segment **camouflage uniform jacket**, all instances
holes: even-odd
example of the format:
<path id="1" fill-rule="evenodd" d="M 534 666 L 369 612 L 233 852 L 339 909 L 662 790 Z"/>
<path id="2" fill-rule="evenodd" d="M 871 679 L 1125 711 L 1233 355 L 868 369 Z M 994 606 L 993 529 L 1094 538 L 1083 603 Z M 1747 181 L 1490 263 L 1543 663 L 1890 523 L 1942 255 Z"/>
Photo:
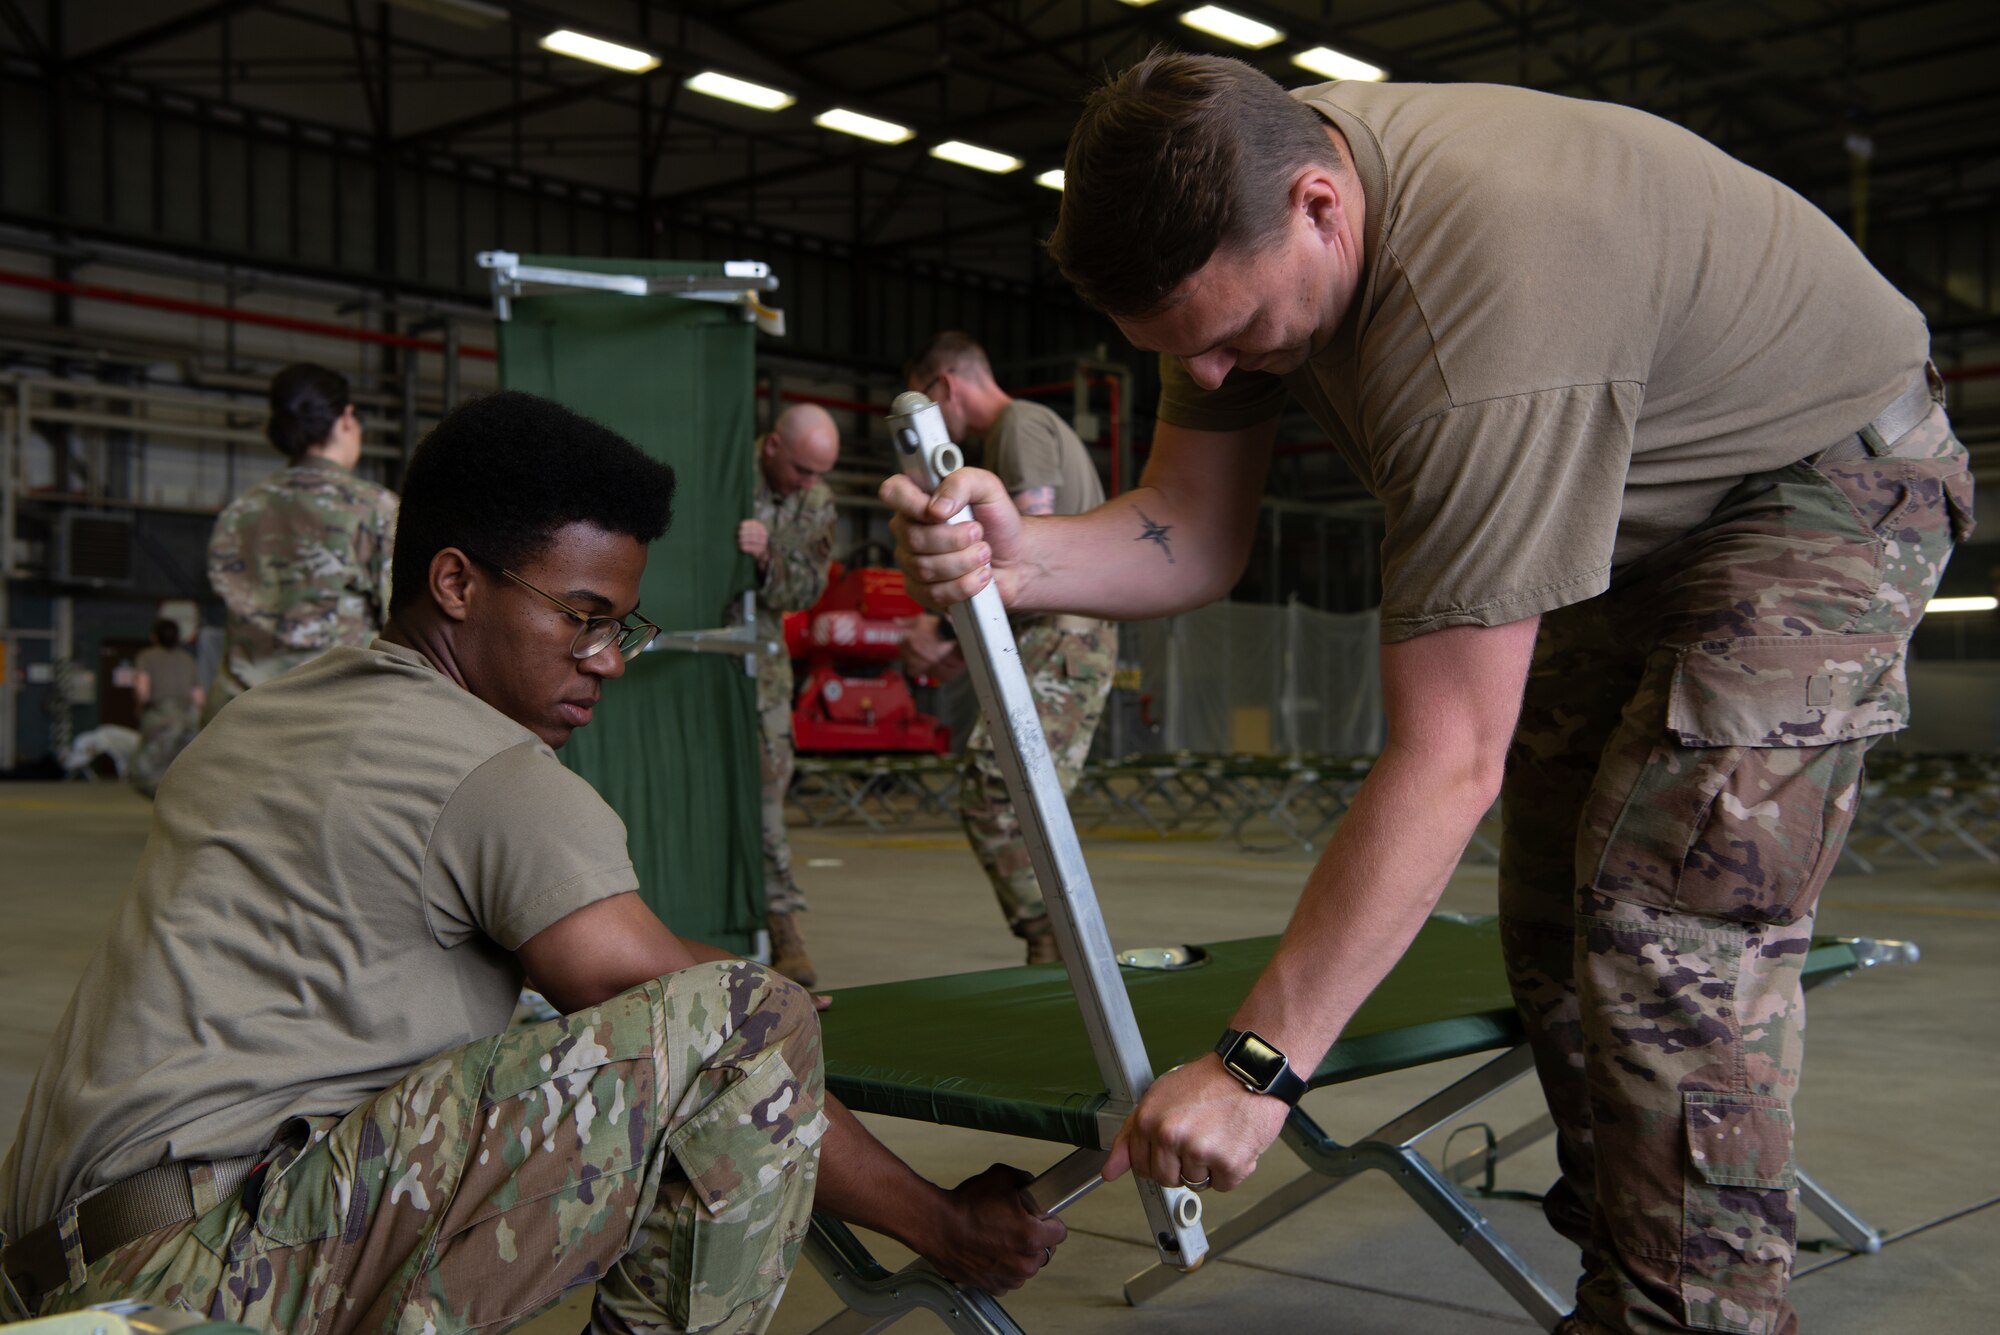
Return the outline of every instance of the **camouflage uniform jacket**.
<path id="1" fill-rule="evenodd" d="M 364 648 L 380 632 L 387 615 L 397 499 L 394 493 L 321 458 L 309 457 L 248 488 L 219 515 L 208 549 L 208 578 L 229 611 L 224 659 L 213 694 L 232 696 L 341 644 Z"/>
<path id="2" fill-rule="evenodd" d="M 830 489 L 821 481 L 802 492 L 786 496 L 773 492 L 760 467 L 756 472 L 751 516 L 769 531 L 769 559 L 756 588 L 756 627 L 759 638 L 783 642 L 782 614 L 810 608 L 824 592 L 835 541 L 835 511 Z M 758 710 L 792 703 L 793 676 L 790 658 L 781 650 L 777 655 L 759 657 Z M 741 621 L 732 607 L 730 625 Z"/>

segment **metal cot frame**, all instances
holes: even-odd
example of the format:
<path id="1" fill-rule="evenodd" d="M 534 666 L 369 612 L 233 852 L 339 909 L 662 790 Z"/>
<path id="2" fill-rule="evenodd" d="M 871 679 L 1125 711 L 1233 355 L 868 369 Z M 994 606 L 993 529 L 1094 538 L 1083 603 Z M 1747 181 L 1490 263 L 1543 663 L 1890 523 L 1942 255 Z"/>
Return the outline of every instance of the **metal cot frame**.
<path id="1" fill-rule="evenodd" d="M 1095 1116 L 1096 1145 L 1074 1150 L 1025 1189 L 1044 1212 L 1057 1212 L 1100 1183 L 1098 1175 L 1119 1127 L 1152 1080 L 1146 1049 L 1100 909 L 997 590 L 990 585 L 951 613 L 1048 909 L 1107 1098 Z M 1140 1302 L 1353 1176 L 1374 1167 L 1387 1171 L 1434 1221 L 1488 1270 L 1543 1329 L 1551 1331 L 1566 1312 L 1564 1299 L 1503 1240 L 1448 1176 L 1414 1147 L 1416 1141 L 1525 1075 L 1533 1066 L 1526 1044 L 1516 1041 L 1500 1055 L 1353 1145 L 1340 1144 L 1294 1107 L 1282 1136 L 1312 1170 L 1208 1238 L 1199 1197 L 1186 1189 L 1135 1180 L 1161 1260 L 1126 1286 L 1128 1301 Z M 883 1329 L 913 1311 L 928 1310 L 963 1335 L 1018 1335 L 1021 1329 L 995 1298 L 946 1280 L 921 1259 L 892 1274 L 838 1221 L 816 1215 L 805 1250 L 846 1308 L 819 1329 L 819 1335 L 858 1335 Z M 919 393 L 897 397 L 888 424 L 907 473 L 928 491 L 963 462 L 934 403 Z M 1259 782 L 1275 782 L 1281 811 L 1291 802 L 1297 775 L 1259 773 Z M 1874 1232 L 1833 1202 L 1835 1227 L 1849 1226 L 1867 1249 Z M 1854 947 L 1857 967 L 1906 953 L 1870 945 Z M 1806 1201 L 1817 1211 L 1831 1199 L 1814 1187 Z M 1508 1137 L 1514 1149 L 1539 1137 Z M 950 522 L 967 522 L 971 512 L 962 509 Z"/>
<path id="2" fill-rule="evenodd" d="M 1523 1259 L 1460 1187 L 1484 1171 L 1554 1132 L 1546 1114 L 1498 1139 L 1492 1147 L 1451 1164 L 1435 1163 L 1417 1144 L 1533 1071 L 1528 1045 L 1518 1042 L 1358 1140 L 1345 1144 L 1326 1132 L 1302 1108 L 1294 1108 L 1280 1137 L 1308 1170 L 1248 1209 L 1207 1232 L 1209 1258 L 1225 1255 L 1344 1183 L 1370 1171 L 1384 1171 L 1441 1230 L 1483 1268 L 1542 1330 L 1552 1330 L 1569 1311 L 1568 1298 Z M 995 1297 L 950 1283 L 921 1261 L 893 1273 L 881 1265 L 846 1224 L 816 1215 L 805 1252 L 846 1308 L 816 1328 L 815 1335 L 869 1335 L 916 1311 L 929 1311 L 957 1335 L 1023 1335 L 1023 1329 Z M 1796 1175 L 1802 1205 L 1822 1220 L 1846 1248 L 1869 1254 L 1881 1249 L 1880 1234 L 1803 1170 Z M 1880 965 L 1913 962 L 1918 952 L 1910 943 L 1863 940 L 1840 941 L 1853 955 L 1852 968 L 1815 979 L 1821 985 Z M 1188 1276 L 1174 1267 L 1158 1262 L 1128 1279 L 1123 1296 L 1135 1307 L 1155 1298 Z M 1061 1161 L 1049 1176 L 1093 1174 L 1103 1152 L 1082 1149 Z"/>

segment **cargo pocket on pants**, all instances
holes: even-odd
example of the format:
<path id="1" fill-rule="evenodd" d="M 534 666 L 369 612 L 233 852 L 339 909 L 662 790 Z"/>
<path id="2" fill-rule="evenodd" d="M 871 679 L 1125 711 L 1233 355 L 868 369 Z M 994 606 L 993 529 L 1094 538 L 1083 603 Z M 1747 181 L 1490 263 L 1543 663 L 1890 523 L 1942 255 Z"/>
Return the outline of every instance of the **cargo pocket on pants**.
<path id="1" fill-rule="evenodd" d="M 1683 1096 L 1688 1163 L 1684 1186 L 1681 1287 L 1686 1324 L 1694 1328 L 1768 1335 L 1785 1292 L 1795 1251 L 1796 1233 L 1791 1111 L 1783 1100 L 1769 1097 L 1693 1091 Z"/>
<path id="2" fill-rule="evenodd" d="M 796 1258 L 810 1217 L 814 1174 L 802 1156 L 817 1154 L 816 1146 L 801 1147 L 788 1113 L 800 1100 L 800 1083 L 780 1050 L 773 1048 L 739 1070 L 739 1077 L 669 1137 L 669 1151 L 691 1183 L 675 1221 L 666 1297 L 669 1315 L 691 1333 L 715 1328 L 741 1309 L 774 1303 Z"/>
<path id="3" fill-rule="evenodd" d="M 1789 923 L 1813 904 L 1851 823 L 1863 756 L 1871 738 L 1902 728 L 1907 712 L 1903 638 L 1893 635 L 1816 635 L 1708 641 L 1680 647 L 1672 672 L 1665 736 L 1656 742 L 1611 832 L 1597 886 L 1614 896 L 1676 911 L 1743 922 Z"/>

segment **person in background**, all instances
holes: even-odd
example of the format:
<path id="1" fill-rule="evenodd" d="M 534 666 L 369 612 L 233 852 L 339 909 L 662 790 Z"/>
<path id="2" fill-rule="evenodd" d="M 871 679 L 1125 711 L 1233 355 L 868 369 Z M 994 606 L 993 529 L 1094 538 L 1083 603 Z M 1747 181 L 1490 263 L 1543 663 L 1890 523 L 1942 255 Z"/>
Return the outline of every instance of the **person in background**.
<path id="1" fill-rule="evenodd" d="M 936 401 L 954 440 L 967 448 L 979 441 L 983 467 L 998 475 L 1022 515 L 1082 515 L 1105 503 L 1101 482 L 1081 440 L 1061 417 L 1042 404 L 1012 398 L 996 384 L 985 350 L 965 332 L 942 332 L 906 369 L 906 384 Z M 1012 618 L 1022 664 L 1031 682 L 1039 717 L 1066 797 L 1078 782 L 1110 690 L 1116 664 L 1117 632 L 1098 618 L 1053 614 Z M 961 817 L 970 842 L 1012 930 L 1025 943 L 1027 963 L 1052 963 L 1060 957 L 1040 888 L 994 752 L 988 727 L 982 718 L 968 740 L 960 793 Z M 931 616 L 917 619 L 906 642 L 905 664 L 919 675 L 949 679 L 963 664 L 956 643 L 942 637 L 943 622 Z"/>
<path id="2" fill-rule="evenodd" d="M 386 616 L 397 500 L 390 490 L 353 475 L 362 447 L 362 427 L 345 378 L 323 367 L 301 362 L 283 369 L 272 381 L 267 437 L 290 466 L 243 491 L 219 516 L 208 547 L 209 582 L 228 608 L 224 655 L 200 719 L 204 727 L 224 705 L 251 687 L 310 660 L 336 645 L 364 647 L 381 631 Z"/>
<path id="3" fill-rule="evenodd" d="M 205 692 L 199 683 L 194 657 L 180 646 L 181 627 L 169 617 L 154 622 L 151 645 L 136 656 L 133 689 L 140 711 L 141 741 L 130 776 L 131 785 L 151 799 L 167 767 L 194 736 Z"/>
<path id="4" fill-rule="evenodd" d="M 759 639 L 783 641 L 782 614 L 811 608 L 825 589 L 835 538 L 835 513 L 831 493 L 822 479 L 838 460 L 840 438 L 830 414 L 817 405 L 797 404 L 785 410 L 755 448 L 757 464 L 751 517 L 738 524 L 737 548 L 752 558 L 757 572 L 755 623 Z M 767 920 L 773 969 L 805 987 L 818 981 L 796 917 L 808 906 L 793 875 L 784 806 L 794 767 L 792 720 L 794 678 L 788 655 L 759 655 L 758 690 L 762 843 Z"/>

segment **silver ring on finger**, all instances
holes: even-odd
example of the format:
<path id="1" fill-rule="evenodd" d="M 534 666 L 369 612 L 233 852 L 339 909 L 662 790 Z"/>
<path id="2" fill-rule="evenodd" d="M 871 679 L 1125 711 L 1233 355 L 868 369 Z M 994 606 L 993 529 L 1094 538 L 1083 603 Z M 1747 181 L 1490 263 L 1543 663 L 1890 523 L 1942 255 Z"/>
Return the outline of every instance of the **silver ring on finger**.
<path id="1" fill-rule="evenodd" d="M 1198 1181 L 1189 1179 L 1183 1172 L 1179 1179 L 1182 1186 L 1192 1191 L 1199 1193 L 1209 1188 L 1212 1183 L 1212 1173 L 1206 1174 Z"/>
<path id="2" fill-rule="evenodd" d="M 1045 1265 L 1052 1263 L 1054 1258 L 1053 1248 L 1045 1245 Z"/>

